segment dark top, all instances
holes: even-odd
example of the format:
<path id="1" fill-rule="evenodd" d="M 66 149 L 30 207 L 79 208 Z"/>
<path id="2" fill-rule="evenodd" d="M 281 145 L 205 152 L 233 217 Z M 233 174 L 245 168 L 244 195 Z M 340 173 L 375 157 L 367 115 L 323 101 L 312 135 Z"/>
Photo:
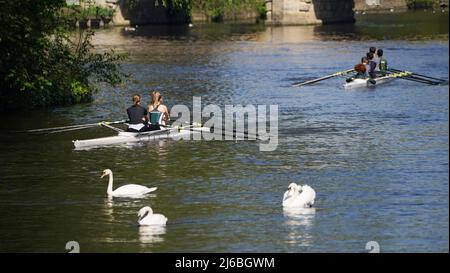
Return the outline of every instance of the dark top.
<path id="1" fill-rule="evenodd" d="M 143 117 L 147 116 L 148 112 L 145 108 L 139 105 L 133 105 L 127 109 L 127 113 L 129 118 L 130 124 L 136 124 L 143 123 Z"/>
<path id="2" fill-rule="evenodd" d="M 373 61 L 369 61 L 369 63 L 368 64 L 370 69 L 369 69 L 368 73 L 371 78 L 375 78 L 376 76 L 375 69 L 376 71 L 377 63 Z"/>
<path id="3" fill-rule="evenodd" d="M 366 72 L 370 73 L 374 72 L 377 66 L 377 63 L 373 61 L 369 61 L 369 63 L 368 63 L 370 68 L 369 71 Z"/>

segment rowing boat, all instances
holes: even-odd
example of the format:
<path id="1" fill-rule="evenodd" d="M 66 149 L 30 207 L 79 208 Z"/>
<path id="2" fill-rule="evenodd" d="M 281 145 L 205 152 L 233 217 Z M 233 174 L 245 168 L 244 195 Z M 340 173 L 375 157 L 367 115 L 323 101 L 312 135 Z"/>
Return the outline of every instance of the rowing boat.
<path id="1" fill-rule="evenodd" d="M 406 72 L 401 72 L 397 73 L 389 74 L 388 75 L 376 78 L 371 81 L 369 78 L 365 79 L 355 79 L 350 82 L 348 82 L 343 85 L 344 89 L 348 90 L 353 89 L 359 88 L 374 87 L 378 85 L 390 82 L 395 79 L 409 76 L 413 73 L 409 72 L 405 71 Z"/>
<path id="2" fill-rule="evenodd" d="M 370 79 L 354 79 L 353 81 L 346 83 L 343 85 L 346 90 L 359 88 L 372 87 L 389 82 L 395 79 L 396 78 L 388 77 L 381 77 L 376 79 L 375 78 L 375 83 L 372 83 L 368 80 Z"/>
<path id="3" fill-rule="evenodd" d="M 162 139 L 190 139 L 193 134 L 200 134 L 203 132 L 210 132 L 210 128 L 206 127 L 185 127 L 179 128 L 169 127 L 159 130 L 152 131 L 139 133 L 127 132 L 115 127 L 109 126 L 108 127 L 118 132 L 119 133 L 115 136 L 83 140 L 76 140 L 72 141 L 76 149 L 86 149 L 105 146 L 114 145 L 135 143 L 152 141 Z"/>

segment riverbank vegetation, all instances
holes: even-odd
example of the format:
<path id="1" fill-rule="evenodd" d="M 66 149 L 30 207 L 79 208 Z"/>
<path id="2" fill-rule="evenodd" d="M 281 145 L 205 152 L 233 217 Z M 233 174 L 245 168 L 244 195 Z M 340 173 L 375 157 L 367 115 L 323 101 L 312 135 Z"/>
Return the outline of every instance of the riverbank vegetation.
<path id="1" fill-rule="evenodd" d="M 438 0 L 407 0 L 407 5 L 409 9 L 421 9 L 432 8 L 440 5 L 440 1 Z"/>
<path id="2" fill-rule="evenodd" d="M 76 24 L 82 25 L 86 25 L 88 21 L 98 21 L 102 20 L 103 24 L 108 24 L 112 19 L 116 11 L 112 8 L 96 5 L 91 1 L 83 2 L 85 1 L 80 1 L 79 4 L 72 4 L 68 5 L 61 10 L 67 18 L 71 27 L 76 26 Z"/>
<path id="3" fill-rule="evenodd" d="M 207 21 L 220 22 L 229 19 L 233 20 L 239 17 L 246 13 L 253 15 L 261 19 L 265 19 L 266 13 L 267 12 L 265 2 L 264 0 L 154 0 L 154 6 L 162 6 L 166 7 L 169 13 L 182 13 L 190 15 L 191 19 L 196 14 L 201 14 Z M 127 0 L 127 6 L 131 9 L 137 7 L 140 0 Z"/>
<path id="4" fill-rule="evenodd" d="M 71 31 L 69 26 L 73 16 L 67 16 L 68 7 L 65 0 L 35 0 L 8 1 L 0 0 L 2 7 L 0 11 L 0 24 L 4 27 L 0 28 L 0 46 L 2 53 L 0 59 L 0 110 L 15 108 L 22 109 L 45 106 L 64 105 L 90 101 L 95 90 L 97 82 L 105 82 L 112 85 L 120 84 L 128 76 L 121 71 L 120 64 L 124 57 L 111 51 L 100 53 L 94 52 L 91 40 L 94 33 L 88 30 Z M 82 16 L 75 9 L 69 12 Z"/>
<path id="5" fill-rule="evenodd" d="M 204 14 L 207 19 L 214 22 L 220 22 L 227 19 L 234 19 L 237 17 L 242 16 L 243 13 L 248 13 L 256 16 L 261 19 L 265 19 L 266 14 L 267 10 L 266 11 L 265 1 L 261 0 L 236 0 L 232 1 L 226 0 L 196 0 L 192 2 L 192 12 L 197 13 Z"/>

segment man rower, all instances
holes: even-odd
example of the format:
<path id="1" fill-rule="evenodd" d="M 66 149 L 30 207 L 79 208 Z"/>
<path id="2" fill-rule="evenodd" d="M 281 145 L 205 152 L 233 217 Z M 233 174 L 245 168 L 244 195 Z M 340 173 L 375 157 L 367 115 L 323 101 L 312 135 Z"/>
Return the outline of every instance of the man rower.
<path id="1" fill-rule="evenodd" d="M 129 125 L 127 131 L 130 132 L 144 132 L 148 130 L 148 128 L 146 125 L 147 121 L 148 123 L 148 119 L 147 115 L 148 113 L 146 109 L 140 105 L 141 103 L 141 97 L 139 94 L 135 94 L 132 99 L 133 103 L 133 105 L 127 109 L 127 113 L 129 118 Z"/>
<path id="2" fill-rule="evenodd" d="M 387 60 L 383 57 L 384 53 L 382 49 L 378 49 L 377 51 L 377 55 L 379 59 L 379 64 L 378 62 L 377 70 L 376 71 L 383 76 L 386 75 L 388 68 L 388 64 Z"/>
<path id="3" fill-rule="evenodd" d="M 367 72 L 370 78 L 376 78 L 376 74 L 375 69 L 376 71 L 377 64 L 374 60 L 373 62 L 374 56 L 375 55 L 371 52 L 368 52 L 367 55 L 367 59 L 368 61 L 367 66 L 368 64 L 368 68 Z"/>
<path id="4" fill-rule="evenodd" d="M 368 52 L 373 54 L 373 58 L 372 61 L 376 63 L 376 66 L 375 71 L 379 71 L 376 69 L 378 69 L 379 61 L 379 57 L 377 53 L 377 48 L 375 47 L 370 47 Z"/>

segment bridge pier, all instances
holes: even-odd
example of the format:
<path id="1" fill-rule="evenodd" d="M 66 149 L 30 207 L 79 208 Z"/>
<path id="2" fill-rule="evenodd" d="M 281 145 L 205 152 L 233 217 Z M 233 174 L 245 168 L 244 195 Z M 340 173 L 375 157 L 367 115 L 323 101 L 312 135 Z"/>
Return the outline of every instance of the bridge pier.
<path id="1" fill-rule="evenodd" d="M 268 19 L 266 23 L 274 25 L 302 25 L 319 24 L 342 23 L 354 23 L 354 0 L 267 0 L 266 4 L 268 12 L 267 17 Z"/>

